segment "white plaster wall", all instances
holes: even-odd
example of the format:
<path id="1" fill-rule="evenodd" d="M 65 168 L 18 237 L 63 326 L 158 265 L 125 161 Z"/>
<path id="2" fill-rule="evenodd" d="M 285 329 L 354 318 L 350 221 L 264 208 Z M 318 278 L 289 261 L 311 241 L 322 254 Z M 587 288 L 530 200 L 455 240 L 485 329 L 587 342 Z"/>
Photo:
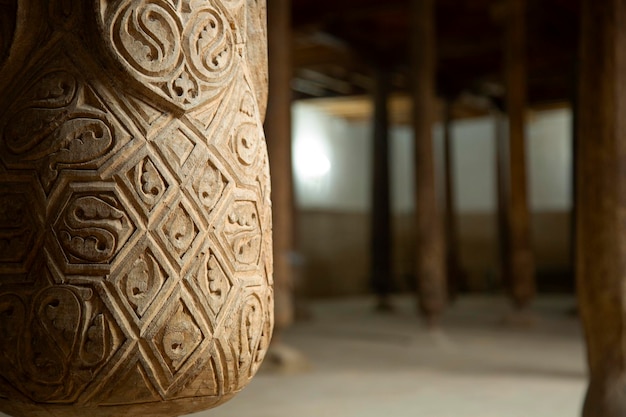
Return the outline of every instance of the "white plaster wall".
<path id="1" fill-rule="evenodd" d="M 370 208 L 372 128 L 368 122 L 351 123 L 325 113 L 305 101 L 293 105 L 294 162 L 296 199 L 299 208 L 365 212 Z M 527 143 L 530 201 L 533 210 L 568 210 L 571 206 L 571 112 L 567 110 L 555 110 L 534 114 L 529 118 Z M 493 117 L 456 121 L 453 126 L 454 146 L 454 181 L 457 203 L 460 212 L 493 212 L 496 208 L 495 149 L 494 145 L 495 127 Z M 392 204 L 395 212 L 411 212 L 414 206 L 413 135 L 409 127 L 397 127 L 392 130 L 390 139 L 391 151 Z M 299 164 L 316 158 L 316 151 L 324 152 L 330 164 L 330 171 L 323 176 L 304 178 L 299 173 Z M 442 129 L 437 125 L 434 129 L 434 147 L 438 164 L 437 169 L 441 171 L 442 143 Z"/>
<path id="2" fill-rule="evenodd" d="M 566 211 L 571 209 L 573 203 L 572 198 L 572 117 L 570 110 L 553 110 L 534 114 L 530 119 L 528 134 L 528 155 L 530 182 L 530 204 L 534 211 Z"/>

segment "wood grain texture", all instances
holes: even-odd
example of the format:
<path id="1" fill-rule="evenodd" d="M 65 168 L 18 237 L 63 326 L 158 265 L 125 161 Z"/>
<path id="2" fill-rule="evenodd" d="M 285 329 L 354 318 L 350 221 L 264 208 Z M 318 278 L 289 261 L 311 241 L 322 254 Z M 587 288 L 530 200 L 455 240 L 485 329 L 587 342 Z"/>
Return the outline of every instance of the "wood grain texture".
<path id="1" fill-rule="evenodd" d="M 626 130 L 624 124 L 626 109 L 626 2 L 619 0 L 597 2 L 584 0 L 583 5 L 582 44 L 580 64 L 577 182 L 577 276 L 580 310 L 586 336 L 591 381 L 583 411 L 583 417 L 615 417 L 626 415 L 626 377 L 623 364 L 626 359 L 625 311 L 626 237 L 625 231 L 626 219 L 626 172 L 623 165 L 626 160 Z"/>
<path id="2" fill-rule="evenodd" d="M 269 169 L 261 116 L 267 81 L 254 73 L 266 73 L 266 62 L 246 53 L 247 35 L 254 32 L 256 48 L 264 48 L 264 27 L 250 28 L 265 23 L 249 16 L 264 13 L 264 3 L 239 0 L 96 0 L 91 2 L 19 0 L 20 16 L 11 54 L 0 75 L 14 78 L 0 87 L 0 273 L 0 410 L 15 416 L 111 416 L 128 415 L 177 416 L 216 406 L 242 389 L 258 369 L 268 347 L 273 321 L 272 255 Z"/>

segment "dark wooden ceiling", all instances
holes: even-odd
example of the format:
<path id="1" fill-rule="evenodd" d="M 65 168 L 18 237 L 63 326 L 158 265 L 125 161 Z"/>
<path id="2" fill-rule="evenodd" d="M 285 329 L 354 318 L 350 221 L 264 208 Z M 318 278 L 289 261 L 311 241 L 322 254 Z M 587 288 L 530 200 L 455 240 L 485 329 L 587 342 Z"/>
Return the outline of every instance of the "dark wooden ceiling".
<path id="1" fill-rule="evenodd" d="M 405 89 L 410 78 L 408 66 L 409 0 L 293 0 L 294 58 L 295 72 L 294 89 L 298 98 L 353 95 L 366 93 L 371 87 L 372 69 L 376 66 L 385 66 L 394 72 L 394 84 L 397 91 Z M 452 97 L 467 93 L 496 97 L 504 95 L 503 70 L 505 39 L 503 15 L 506 11 L 506 0 L 436 0 L 437 49 L 438 59 L 437 89 L 440 96 Z M 570 100 L 574 91 L 578 51 L 579 11 L 579 0 L 527 0 L 527 47 L 529 98 L 532 104 Z"/>

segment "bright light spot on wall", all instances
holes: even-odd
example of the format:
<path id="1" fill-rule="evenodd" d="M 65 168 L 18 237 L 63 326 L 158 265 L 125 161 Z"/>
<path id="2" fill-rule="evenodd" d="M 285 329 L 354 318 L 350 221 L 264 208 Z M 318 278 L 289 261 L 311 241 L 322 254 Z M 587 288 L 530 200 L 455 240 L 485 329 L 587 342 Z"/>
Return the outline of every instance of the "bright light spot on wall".
<path id="1" fill-rule="evenodd" d="M 305 137 L 298 140 L 295 145 L 295 169 L 298 176 L 303 179 L 317 179 L 322 177 L 329 173 L 331 169 L 331 163 L 325 151 L 317 139 L 310 137 Z"/>

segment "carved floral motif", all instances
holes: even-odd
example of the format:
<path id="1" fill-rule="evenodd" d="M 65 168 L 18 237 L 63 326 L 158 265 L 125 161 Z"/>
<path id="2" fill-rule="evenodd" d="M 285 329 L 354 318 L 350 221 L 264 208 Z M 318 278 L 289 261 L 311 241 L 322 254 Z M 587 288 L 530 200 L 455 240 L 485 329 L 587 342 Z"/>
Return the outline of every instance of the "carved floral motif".
<path id="1" fill-rule="evenodd" d="M 141 414 L 165 416 L 187 414 L 218 405 L 243 388 L 258 369 L 271 337 L 272 315 L 270 210 L 266 150 L 255 92 L 247 74 L 266 70 L 246 61 L 246 12 L 262 3 L 239 0 L 95 0 L 91 3 L 66 0 L 31 0 L 23 7 L 38 7 L 32 21 L 17 24 L 38 25 L 41 31 L 16 30 L 34 39 L 14 39 L 12 29 L 2 23 L 15 4 L 10 0 L 0 0 L 0 77 L 11 73 L 13 82 L 0 90 L 0 411 L 18 415 L 56 415 L 106 417 Z M 3 66 L 2 59 L 12 41 L 11 59 Z"/>
<path id="2" fill-rule="evenodd" d="M 107 115 L 94 108 L 82 105 L 83 97 L 87 88 L 83 85 L 74 74 L 68 71 L 60 70 L 42 74 L 21 97 L 18 101 L 12 104 L 5 116 L 0 119 L 0 156 L 8 166 L 20 169 L 30 168 L 38 171 L 44 189 L 49 192 L 62 169 L 68 169 L 92 162 L 103 156 L 114 147 L 114 141 L 111 123 Z"/>
<path id="3" fill-rule="evenodd" d="M 184 109 L 191 109 L 213 98 L 225 87 L 225 83 L 232 75 L 236 64 L 235 37 L 232 22 L 217 1 L 189 0 L 126 0 L 100 6 L 101 24 L 109 37 L 108 42 L 115 58 L 135 77 L 156 93 Z"/>

